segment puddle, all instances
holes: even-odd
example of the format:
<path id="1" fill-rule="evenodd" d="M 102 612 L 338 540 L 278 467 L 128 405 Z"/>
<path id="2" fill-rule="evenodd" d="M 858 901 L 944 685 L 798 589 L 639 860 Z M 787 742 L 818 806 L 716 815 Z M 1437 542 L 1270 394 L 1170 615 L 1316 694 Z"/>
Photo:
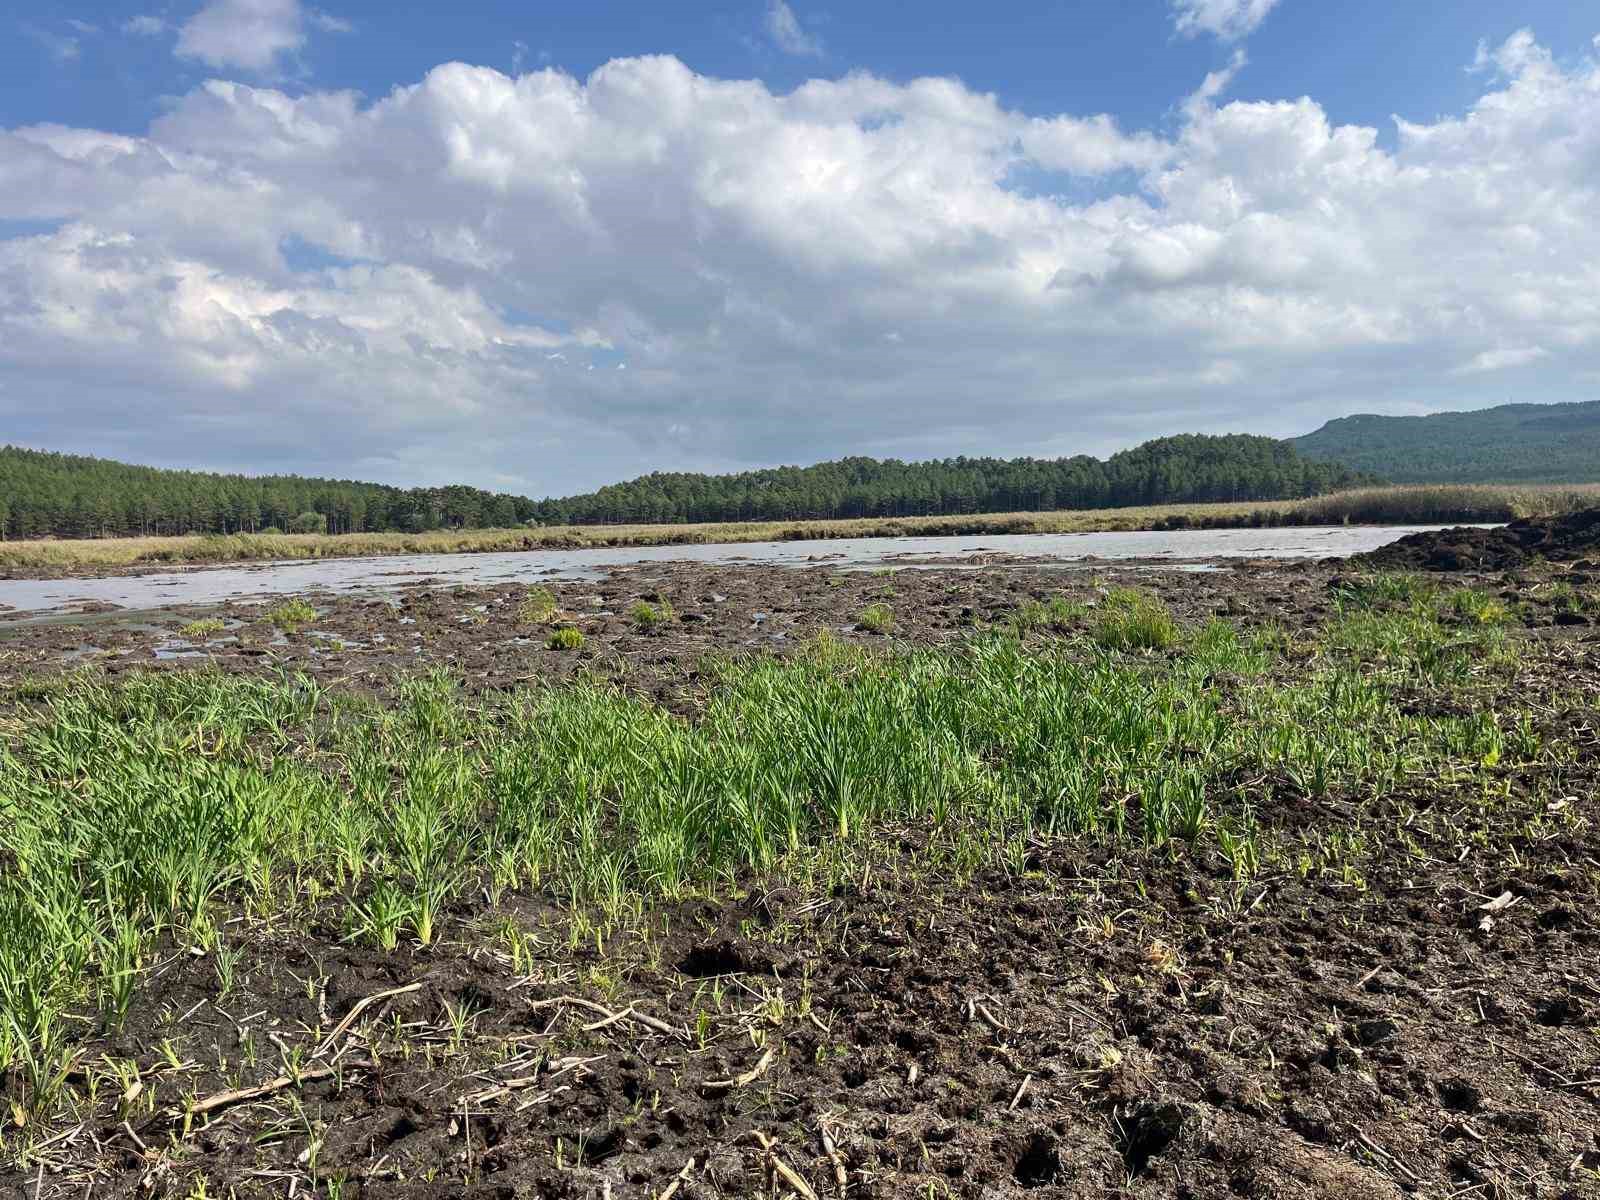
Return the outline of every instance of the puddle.
<path id="1" fill-rule="evenodd" d="M 364 650 L 368 648 L 366 643 L 342 637 L 333 632 L 310 630 L 305 633 L 310 638 L 328 644 L 326 649 L 331 652 Z M 382 640 L 381 634 L 378 640 Z"/>
<path id="2" fill-rule="evenodd" d="M 207 651 L 192 642 L 181 640 L 170 640 L 157 645 L 152 651 L 156 660 L 170 660 L 208 657 Z"/>

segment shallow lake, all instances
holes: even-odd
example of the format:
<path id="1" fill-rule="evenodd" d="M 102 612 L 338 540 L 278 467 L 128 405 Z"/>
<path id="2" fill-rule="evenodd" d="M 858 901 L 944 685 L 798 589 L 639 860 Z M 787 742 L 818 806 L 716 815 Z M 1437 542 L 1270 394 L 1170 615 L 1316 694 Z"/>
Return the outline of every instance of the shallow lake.
<path id="1" fill-rule="evenodd" d="M 217 603 L 226 600 L 326 591 L 375 593 L 410 585 L 446 586 L 599 577 L 612 568 L 642 563 L 689 562 L 797 567 L 820 564 L 849 569 L 908 567 L 962 568 L 979 555 L 1020 556 L 1068 565 L 1089 560 L 1154 560 L 1166 565 L 1202 567 L 1218 558 L 1328 558 L 1366 552 L 1428 526 L 1338 526 L 1271 529 L 839 539 L 729 544 L 529 551 L 506 553 L 418 555 L 256 563 L 226 567 L 196 567 L 101 579 L 0 580 L 0 611 L 11 610 L 11 616 L 73 610 L 88 602 L 136 610 Z"/>

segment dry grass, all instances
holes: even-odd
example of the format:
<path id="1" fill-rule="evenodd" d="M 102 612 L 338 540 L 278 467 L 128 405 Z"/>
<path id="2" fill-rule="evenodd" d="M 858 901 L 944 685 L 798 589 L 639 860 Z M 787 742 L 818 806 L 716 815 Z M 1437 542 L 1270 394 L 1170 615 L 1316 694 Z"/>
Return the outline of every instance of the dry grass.
<path id="1" fill-rule="evenodd" d="M 90 571 L 159 564 L 194 564 L 349 557 L 873 537 L 934 536 L 973 534 L 1119 532 L 1156 529 L 1361 523 L 1370 524 L 1489 523 L 1600 506 L 1600 484 L 1539 486 L 1427 485 L 1369 488 L 1299 501 L 1166 505 L 1094 510 L 844 520 L 558 527 L 332 535 L 283 534 L 0 542 L 0 569 Z"/>
<path id="2" fill-rule="evenodd" d="M 1299 512 L 1310 523 L 1397 523 L 1420 524 L 1460 522 L 1495 523 L 1530 517 L 1550 516 L 1600 506 L 1600 483 L 1575 485 L 1409 485 L 1361 489 L 1300 501 Z"/>

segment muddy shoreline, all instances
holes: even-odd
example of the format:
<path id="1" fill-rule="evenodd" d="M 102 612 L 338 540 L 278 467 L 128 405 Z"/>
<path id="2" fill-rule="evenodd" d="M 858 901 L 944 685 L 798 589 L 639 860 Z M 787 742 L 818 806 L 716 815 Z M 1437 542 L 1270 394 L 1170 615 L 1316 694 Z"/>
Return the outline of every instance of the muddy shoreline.
<path id="1" fill-rule="evenodd" d="M 1271 622 L 1291 631 L 1315 626 L 1330 617 L 1330 586 L 1352 570 L 1342 562 L 1223 560 L 1198 571 L 1163 562 L 1037 563 L 991 557 L 929 567 L 907 562 L 890 571 L 840 570 L 824 563 L 805 568 L 661 563 L 616 568 L 603 579 L 536 584 L 554 597 L 560 618 L 531 621 L 518 611 L 529 585 L 447 586 L 413 584 L 381 596 L 305 593 L 317 616 L 288 631 L 271 620 L 279 599 L 247 599 L 146 611 L 57 615 L 46 621 L 0 621 L 0 681 L 87 665 L 106 673 L 212 667 L 230 673 L 305 672 L 325 683 L 382 691 L 398 675 L 430 667 L 456 671 L 473 692 L 594 674 L 644 687 L 692 677 L 707 654 L 785 653 L 820 633 L 875 644 L 891 641 L 927 645 L 955 642 L 982 627 L 1008 624 L 1023 605 L 1059 597 L 1090 605 L 1107 586 L 1143 588 L 1158 596 L 1190 627 L 1217 616 L 1246 627 Z M 1591 616 L 1561 610 L 1561 585 L 1600 583 L 1594 573 L 1551 570 L 1534 574 L 1457 573 L 1451 583 L 1503 593 L 1521 605 L 1519 621 L 1537 633 L 1600 638 Z M 639 602 L 671 605 L 673 619 L 647 631 L 635 626 L 629 611 Z M 550 650 L 545 643 L 552 624 L 571 624 L 585 635 L 581 651 Z M 888 637 L 861 628 L 860 615 L 871 605 L 886 605 L 894 617 Z M 195 621 L 224 623 L 199 633 Z"/>
<path id="2" fill-rule="evenodd" d="M 1410 532 L 1429 533 L 1435 526 L 1302 526 L 1216 529 L 1122 529 L 879 535 L 634 545 L 522 546 L 465 550 L 231 560 L 185 564 L 146 564 L 0 569 L 0 611 L 42 611 L 84 601 L 148 609 L 168 602 L 211 603 L 265 593 L 284 595 L 320 587 L 336 592 L 382 592 L 404 581 L 438 580 L 464 585 L 598 577 L 623 567 L 669 564 L 798 566 L 831 565 L 869 569 L 921 562 L 955 565 L 968 560 L 1036 562 L 1074 565 L 1104 562 L 1200 563 L 1236 559 L 1326 559 L 1368 552 Z"/>

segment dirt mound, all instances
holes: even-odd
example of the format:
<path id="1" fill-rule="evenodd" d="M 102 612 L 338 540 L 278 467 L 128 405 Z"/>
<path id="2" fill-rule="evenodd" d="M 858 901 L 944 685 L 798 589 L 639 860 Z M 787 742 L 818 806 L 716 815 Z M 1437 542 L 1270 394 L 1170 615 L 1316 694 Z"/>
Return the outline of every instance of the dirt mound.
<path id="1" fill-rule="evenodd" d="M 1527 518 L 1496 528 L 1461 527 L 1409 535 L 1376 551 L 1351 560 L 1386 569 L 1445 571 L 1468 570 L 1510 570 L 1522 567 L 1538 557 L 1550 562 L 1570 562 L 1586 559 L 1600 560 L 1600 507 L 1551 518 Z"/>

